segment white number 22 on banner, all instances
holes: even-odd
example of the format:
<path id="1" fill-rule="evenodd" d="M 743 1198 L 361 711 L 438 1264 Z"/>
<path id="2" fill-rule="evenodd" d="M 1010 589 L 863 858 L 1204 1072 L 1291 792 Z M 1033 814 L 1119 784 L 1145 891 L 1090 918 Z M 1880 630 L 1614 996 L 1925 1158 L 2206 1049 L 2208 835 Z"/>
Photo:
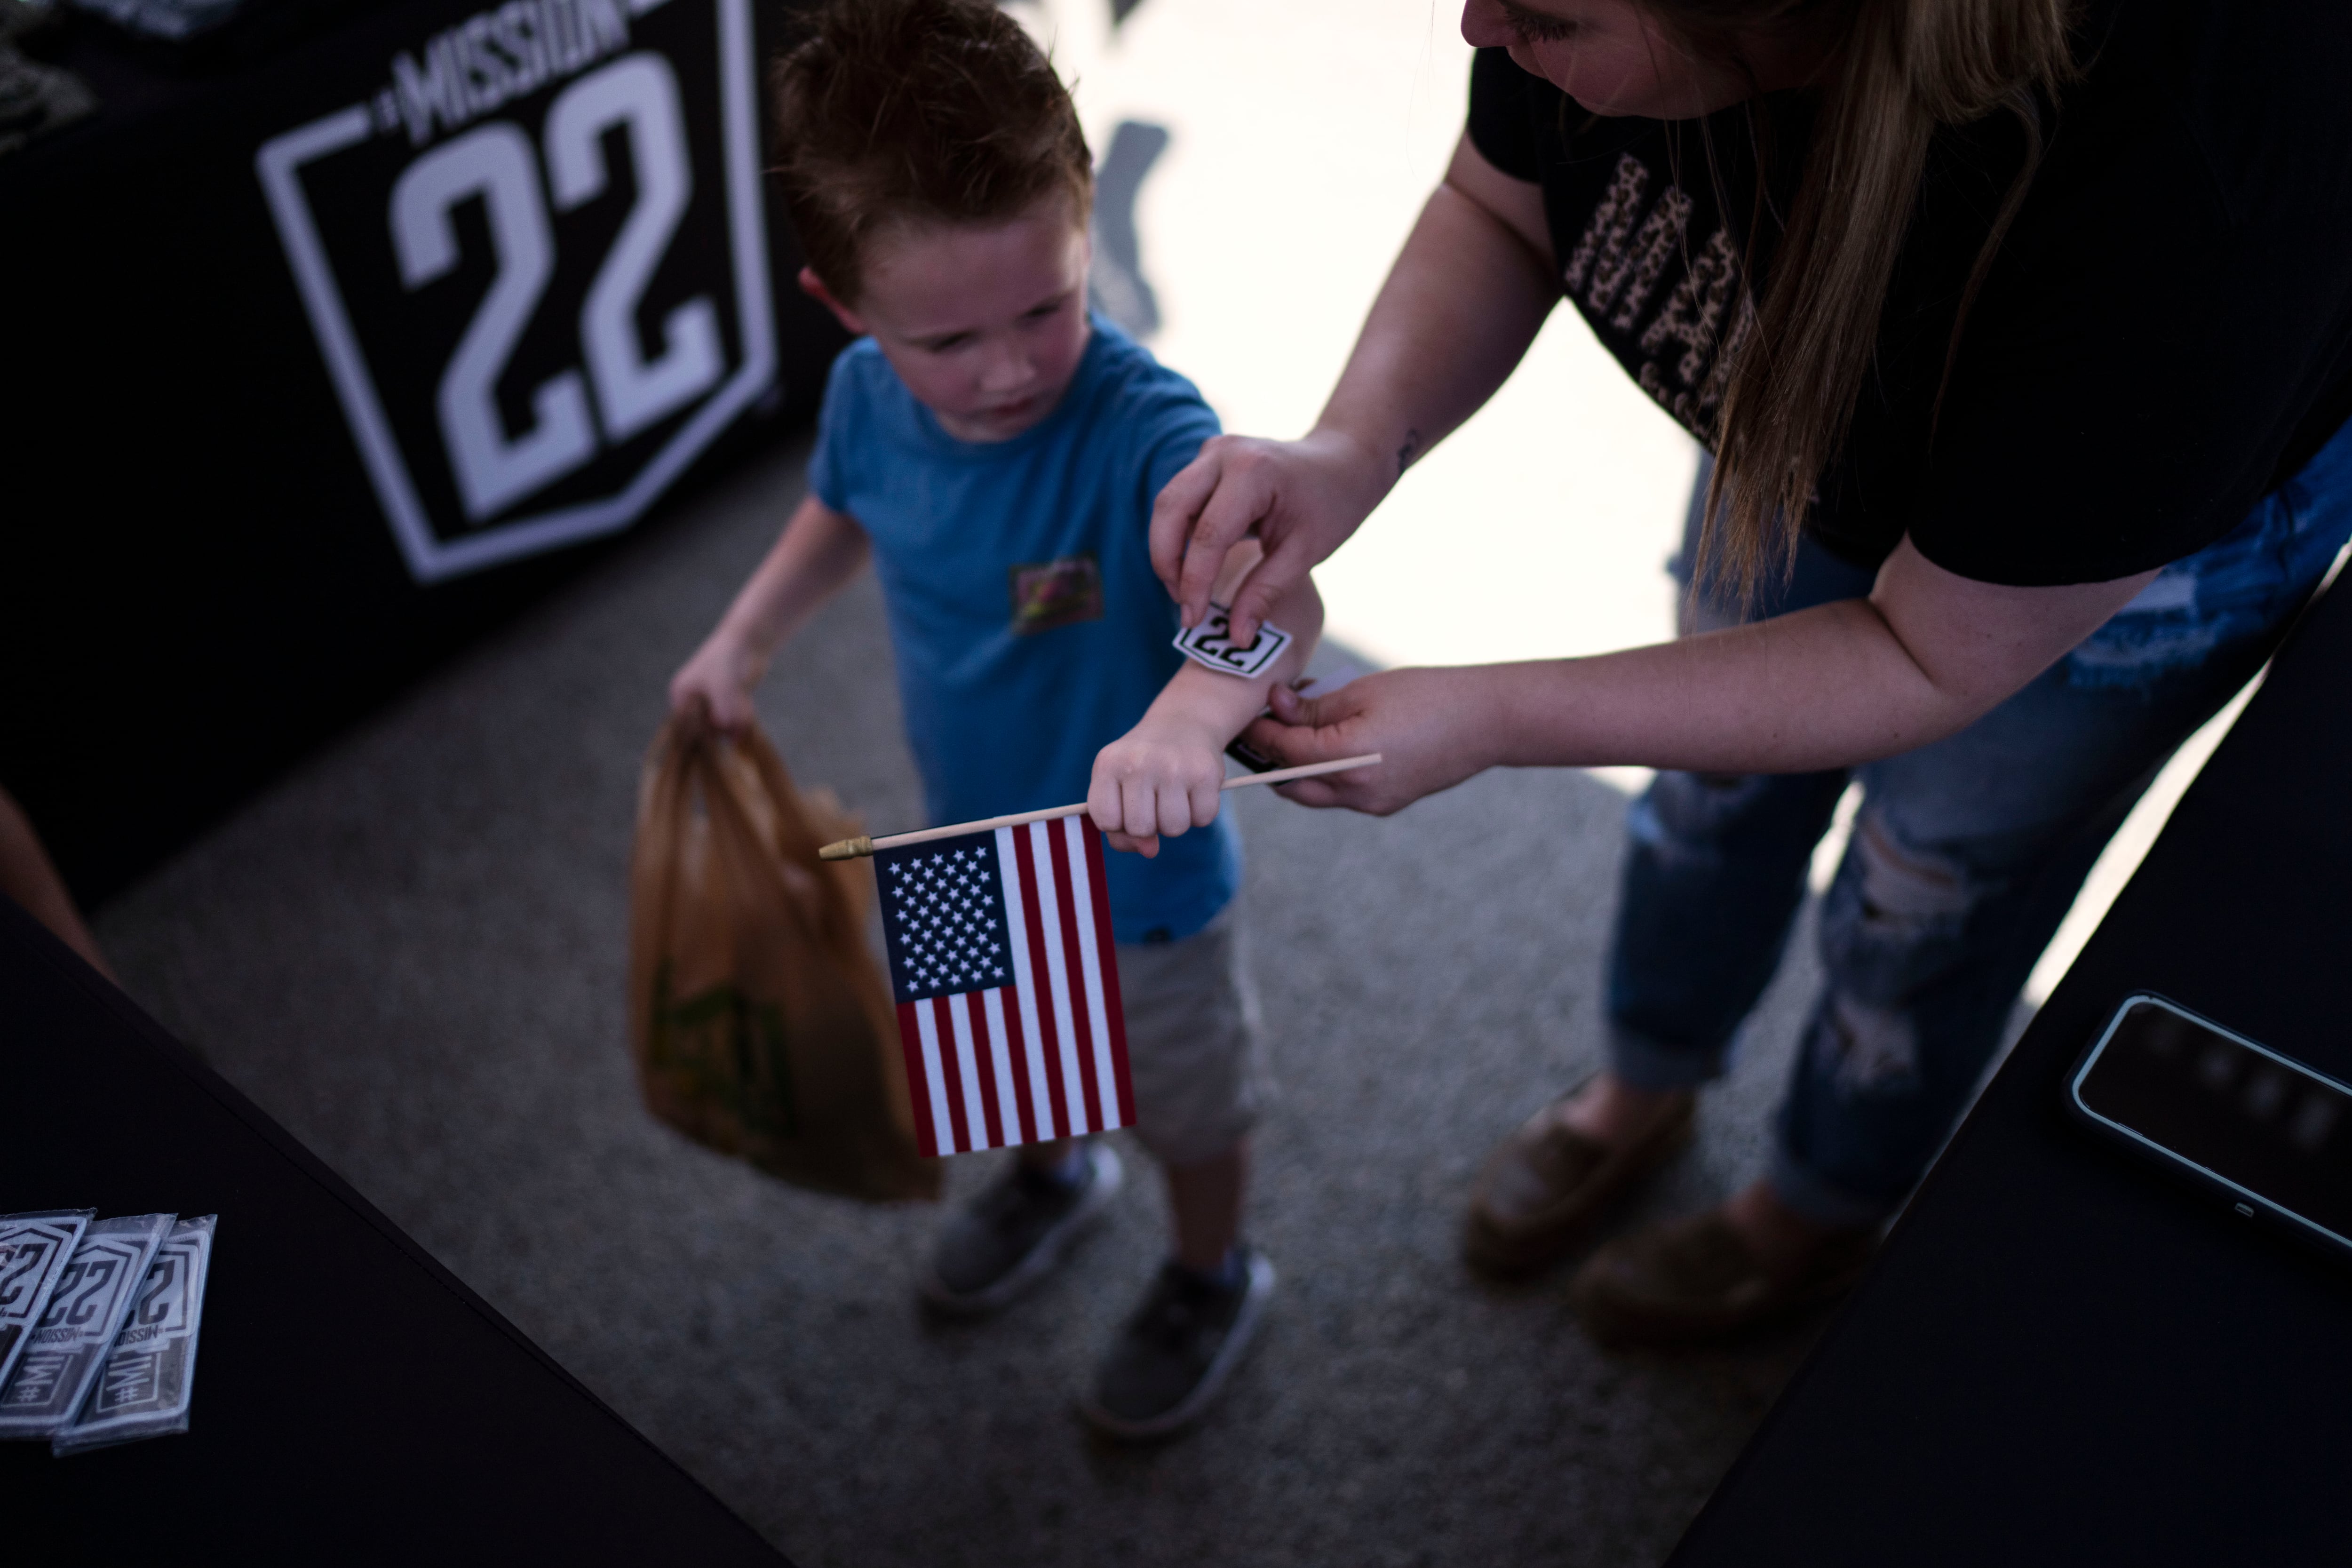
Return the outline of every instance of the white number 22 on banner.
<path id="1" fill-rule="evenodd" d="M 590 460 L 599 443 L 585 389 L 576 370 L 550 378 L 532 392 L 533 427 L 504 431 L 494 395 L 497 384 L 553 271 L 554 247 L 533 152 L 520 129 L 494 121 L 436 148 L 411 165 L 392 189 L 390 220 L 404 282 L 413 289 L 447 274 L 459 261 L 453 210 L 476 195 L 485 202 L 499 271 L 439 382 L 437 414 L 467 514 L 482 520 Z M 549 179 L 558 210 L 570 210 L 603 193 L 608 180 L 600 137 L 615 127 L 625 127 L 636 176 L 638 199 L 587 293 L 579 329 L 604 431 L 622 441 L 710 390 L 725 369 L 715 310 L 699 296 L 668 312 L 658 355 L 644 358 L 633 322 L 637 304 L 692 195 L 676 79 L 666 59 L 642 52 L 614 62 L 567 88 L 549 110 L 544 132 Z"/>
<path id="2" fill-rule="evenodd" d="M 255 163 L 328 373 L 368 477 L 412 577 L 425 584 L 627 528 L 745 413 L 774 391 L 777 354 L 761 174 L 751 0 L 493 0 L 390 53 L 384 75 L 363 96 L 267 140 Z"/>

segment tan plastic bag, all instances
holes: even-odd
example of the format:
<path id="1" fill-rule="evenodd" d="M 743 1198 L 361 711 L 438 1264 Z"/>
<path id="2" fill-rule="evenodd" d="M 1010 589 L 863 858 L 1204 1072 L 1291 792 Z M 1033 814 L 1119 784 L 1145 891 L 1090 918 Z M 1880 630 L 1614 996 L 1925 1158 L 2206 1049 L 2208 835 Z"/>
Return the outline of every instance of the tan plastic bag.
<path id="1" fill-rule="evenodd" d="M 819 845 L 859 831 L 828 792 L 797 793 L 780 757 L 756 729 L 730 741 L 694 720 L 671 719 L 657 737 L 645 764 L 632 868 L 631 1039 L 644 1101 L 655 1116 L 695 1140 L 799 1185 L 869 1199 L 933 1198 L 940 1189 L 939 1164 L 917 1155 L 904 1068 L 887 989 L 864 937 L 872 876 L 861 862 L 820 862 Z"/>

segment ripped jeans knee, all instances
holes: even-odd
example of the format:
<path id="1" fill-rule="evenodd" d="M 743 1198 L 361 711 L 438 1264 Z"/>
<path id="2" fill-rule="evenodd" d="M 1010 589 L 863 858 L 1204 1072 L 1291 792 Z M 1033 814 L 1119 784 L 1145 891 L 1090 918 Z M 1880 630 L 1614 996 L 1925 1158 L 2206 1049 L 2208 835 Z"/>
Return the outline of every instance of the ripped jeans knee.
<path id="1" fill-rule="evenodd" d="M 1700 1081 L 1719 1070 L 1734 1033 L 1772 977 L 1803 896 L 1806 867 L 1845 783 L 1844 774 L 1725 775 L 1661 773 L 1629 814 L 1630 845 L 1609 968 L 1608 1011 L 1615 1065 L 1633 1080 L 1665 1087 Z"/>
<path id="2" fill-rule="evenodd" d="M 1848 848 L 1823 905 L 1821 942 L 1831 980 L 1807 1047 L 1823 1058 L 1817 1064 L 1843 1089 L 1855 1093 L 1897 1092 L 1916 1085 L 1920 1076 L 1919 1035 L 1909 1008 L 1919 993 L 1967 954 L 1968 917 L 1986 889 L 1955 858 L 1902 844 L 1882 812 L 1865 805 L 1856 819 Z"/>
<path id="3" fill-rule="evenodd" d="M 1895 1006 L 1963 954 L 1969 913 L 1995 889 L 1955 857 L 1904 844 L 1884 813 L 1866 804 L 1855 819 L 1852 838 L 1824 901 L 1822 933 L 1823 957 L 1841 988 L 1880 1006 Z"/>
<path id="4" fill-rule="evenodd" d="M 2003 866 L 1997 852 L 1972 858 L 1966 841 L 1928 846 L 1897 827 L 1884 806 L 1866 801 L 1822 908 L 1820 941 L 1828 979 L 1802 1040 L 1794 1081 L 1783 1104 L 1774 1178 L 1826 1222 L 1847 1223 L 1892 1210 L 1926 1166 L 1996 1047 L 2017 982 L 1999 937 L 2031 896 L 2033 880 Z"/>

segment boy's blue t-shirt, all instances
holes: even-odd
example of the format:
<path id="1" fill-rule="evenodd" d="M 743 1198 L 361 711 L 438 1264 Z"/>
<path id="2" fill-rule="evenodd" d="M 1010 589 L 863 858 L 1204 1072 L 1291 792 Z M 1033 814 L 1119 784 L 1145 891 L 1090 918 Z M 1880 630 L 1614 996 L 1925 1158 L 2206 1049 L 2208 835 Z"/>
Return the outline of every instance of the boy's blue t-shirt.
<path id="1" fill-rule="evenodd" d="M 823 406 L 809 484 L 823 504 L 855 520 L 870 537 L 887 607 L 907 726 L 935 825 L 1086 800 L 1096 753 L 1132 727 L 1180 667 L 1175 608 L 1149 563 L 1148 527 L 1154 497 L 1220 426 L 1194 387 L 1098 315 L 1078 369 L 1057 407 L 1036 426 L 1001 444 L 956 440 L 908 392 L 870 338 L 857 341 L 835 362 Z M 1239 837 L 1229 811 L 1209 827 L 1162 839 L 1157 858 L 1109 855 L 1107 887 L 1118 941 L 1179 940 L 1202 929 L 1240 886 Z"/>

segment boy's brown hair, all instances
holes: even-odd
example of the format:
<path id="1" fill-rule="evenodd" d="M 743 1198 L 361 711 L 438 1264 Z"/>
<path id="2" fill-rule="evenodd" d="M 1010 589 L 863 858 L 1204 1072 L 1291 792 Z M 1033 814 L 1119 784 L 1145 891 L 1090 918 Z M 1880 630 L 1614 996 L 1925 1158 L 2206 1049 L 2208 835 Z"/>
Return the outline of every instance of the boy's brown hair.
<path id="1" fill-rule="evenodd" d="M 863 286 L 862 267 L 874 235 L 896 223 L 985 223 L 1009 220 L 1050 192 L 1067 192 L 1081 224 L 1091 211 L 1092 162 L 1071 100 L 1046 58 L 1016 21 L 987 0 L 831 0 L 803 18 L 804 37 L 776 58 L 770 79 L 780 148 L 776 173 L 808 265 L 837 299 L 851 304 Z"/>

